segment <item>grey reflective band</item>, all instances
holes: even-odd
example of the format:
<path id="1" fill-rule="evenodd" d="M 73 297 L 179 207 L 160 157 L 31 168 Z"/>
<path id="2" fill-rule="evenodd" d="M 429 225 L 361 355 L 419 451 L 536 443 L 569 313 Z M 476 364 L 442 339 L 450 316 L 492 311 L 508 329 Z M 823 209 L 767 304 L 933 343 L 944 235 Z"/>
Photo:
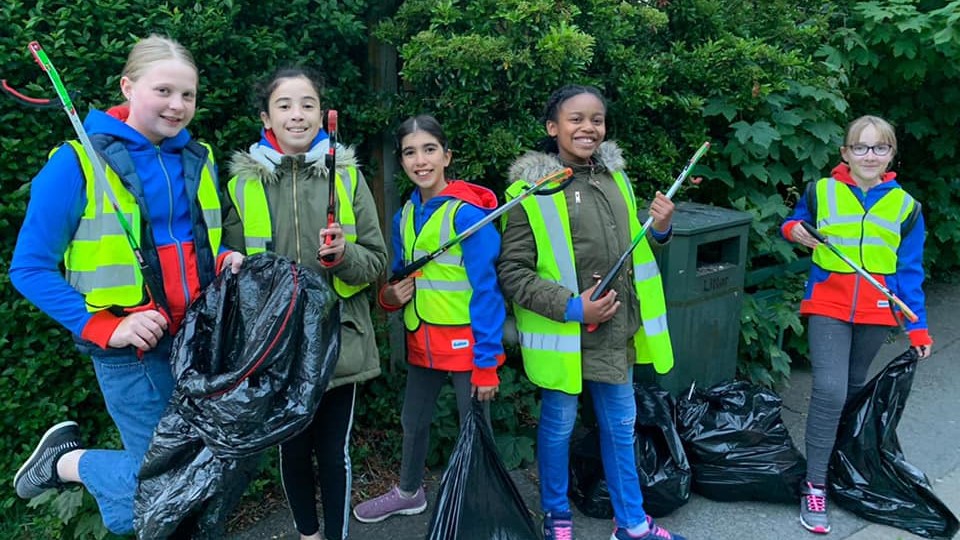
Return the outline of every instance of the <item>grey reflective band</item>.
<path id="1" fill-rule="evenodd" d="M 655 261 L 651 261 L 633 266 L 634 274 L 634 279 L 637 281 L 643 281 L 657 277 L 661 274 Z"/>
<path id="2" fill-rule="evenodd" d="M 244 239 L 247 249 L 261 249 L 266 250 L 269 242 L 270 238 L 266 237 L 252 236 L 246 235 Z"/>
<path id="3" fill-rule="evenodd" d="M 239 213 L 242 219 L 246 217 L 245 212 L 245 184 L 249 181 L 245 178 L 240 178 L 237 182 L 235 187 L 234 194 L 236 198 L 236 202 Z"/>
<path id="4" fill-rule="evenodd" d="M 445 252 L 433 258 L 432 261 L 442 265 L 459 266 L 462 264 L 462 257 L 458 255 L 454 255 L 447 252 Z M 430 254 L 423 250 L 415 250 L 413 256 L 413 260 L 417 260 Z"/>
<path id="5" fill-rule="evenodd" d="M 106 214 L 99 214 L 95 219 L 81 219 L 73 239 L 75 241 L 98 241 L 104 236 L 110 235 L 117 236 L 125 236 L 126 234 L 121 225 L 119 220 Z M 128 223 L 133 223 L 133 214 L 123 213 Z"/>
<path id="6" fill-rule="evenodd" d="M 117 287 L 135 285 L 137 276 L 136 267 L 132 265 L 112 265 L 100 266 L 90 271 L 83 271 L 71 270 L 67 272 L 67 281 L 79 292 L 86 294 L 97 288 Z"/>
<path id="7" fill-rule="evenodd" d="M 220 209 L 208 209 L 203 211 L 203 218 L 208 228 L 221 228 L 221 213 Z"/>
<path id="8" fill-rule="evenodd" d="M 451 204 L 449 202 L 444 205 L 445 209 L 440 225 L 439 240 L 439 245 L 442 246 L 446 244 L 452 237 L 453 229 L 451 216 L 459 207 L 460 203 Z"/>
<path id="9" fill-rule="evenodd" d="M 341 224 L 342 230 L 345 236 L 350 236 L 355 237 L 357 234 L 357 230 L 356 225 L 350 224 Z"/>
<path id="10" fill-rule="evenodd" d="M 452 292 L 464 292 L 471 291 L 472 288 L 468 280 L 448 281 L 426 279 L 421 277 L 416 280 L 416 288 L 421 291 L 427 290 L 431 291 Z"/>
<path id="11" fill-rule="evenodd" d="M 571 336 L 565 335 L 541 334 L 522 331 L 520 333 L 520 344 L 523 348 L 535 350 L 540 350 L 565 354 L 578 354 L 581 352 L 580 347 L 580 339 L 579 335 Z"/>
<path id="12" fill-rule="evenodd" d="M 548 237 L 561 277 L 560 283 L 567 288 L 575 293 L 579 293 L 579 285 L 576 278 L 576 274 L 567 240 L 562 234 L 552 234 L 548 232 Z M 558 196 L 542 197 L 534 197 L 540 210 L 547 231 L 564 231 L 561 220 L 554 201 Z"/>
<path id="13" fill-rule="evenodd" d="M 872 214 L 867 213 L 864 220 L 895 235 L 899 235 L 900 229 L 900 222 L 904 217 L 903 213 L 900 214 L 899 221 L 895 223 Z"/>
<path id="14" fill-rule="evenodd" d="M 648 336 L 655 336 L 664 333 L 668 331 L 667 319 L 666 313 L 650 320 L 643 320 L 643 325 L 644 333 Z"/>

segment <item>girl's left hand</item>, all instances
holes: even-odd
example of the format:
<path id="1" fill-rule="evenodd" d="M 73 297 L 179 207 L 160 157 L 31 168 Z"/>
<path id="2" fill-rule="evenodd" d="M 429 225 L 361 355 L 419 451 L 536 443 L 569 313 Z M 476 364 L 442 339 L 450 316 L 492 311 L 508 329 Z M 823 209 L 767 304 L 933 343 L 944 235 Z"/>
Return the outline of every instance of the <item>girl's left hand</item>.
<path id="1" fill-rule="evenodd" d="M 649 215 L 653 217 L 653 228 L 657 231 L 662 233 L 667 231 L 671 224 L 675 206 L 671 199 L 659 191 L 657 191 L 655 197 L 651 203 L 649 209 Z"/>
<path id="2" fill-rule="evenodd" d="M 485 401 L 492 400 L 495 396 L 498 391 L 499 386 L 472 386 L 472 390 L 471 395 L 476 397 L 479 401 Z"/>
<path id="3" fill-rule="evenodd" d="M 330 255 L 334 255 L 334 264 L 339 263 L 343 256 L 346 242 L 341 226 L 337 223 L 333 223 L 327 228 L 320 229 L 319 234 L 319 243 L 320 247 L 317 252 L 318 259 L 325 256 Z M 330 241 L 329 245 L 325 244 L 327 237 L 329 237 Z"/>
<path id="4" fill-rule="evenodd" d="M 930 345 L 925 345 L 917 347 L 913 347 L 917 353 L 919 359 L 923 359 L 927 358 L 931 355 L 932 351 L 932 344 L 928 344 Z"/>
<path id="5" fill-rule="evenodd" d="M 224 259 L 221 265 L 221 272 L 226 269 L 229 268 L 233 274 L 238 274 L 245 258 L 244 254 L 238 251 L 234 251 L 227 255 Z"/>

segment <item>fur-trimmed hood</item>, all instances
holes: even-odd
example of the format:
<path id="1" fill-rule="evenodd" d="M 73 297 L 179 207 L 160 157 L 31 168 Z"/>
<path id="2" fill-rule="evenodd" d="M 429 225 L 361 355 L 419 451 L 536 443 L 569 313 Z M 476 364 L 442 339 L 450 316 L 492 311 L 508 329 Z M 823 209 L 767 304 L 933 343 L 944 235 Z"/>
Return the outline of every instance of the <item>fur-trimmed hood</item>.
<path id="1" fill-rule="evenodd" d="M 285 159 L 290 160 L 297 160 L 317 177 L 326 177 L 328 173 L 325 157 L 329 149 L 329 139 L 323 139 L 306 153 L 292 156 L 287 156 L 260 142 L 253 144 L 247 152 L 237 151 L 230 157 L 229 170 L 231 177 L 238 176 L 247 178 L 254 177 L 259 178 L 266 183 L 280 182 L 280 175 L 276 172 Z M 338 169 L 358 166 L 355 148 L 336 144 L 336 164 Z"/>
<path id="2" fill-rule="evenodd" d="M 576 171 L 593 169 L 596 173 L 602 170 L 615 171 L 622 171 L 625 167 L 625 161 L 622 151 L 614 141 L 606 141 L 601 144 L 592 156 L 594 163 L 590 165 L 575 165 L 562 162 L 558 155 L 534 151 L 530 151 L 516 160 L 509 170 L 509 180 L 513 182 L 521 179 L 531 183 L 544 176 L 565 167 L 571 167 Z"/>

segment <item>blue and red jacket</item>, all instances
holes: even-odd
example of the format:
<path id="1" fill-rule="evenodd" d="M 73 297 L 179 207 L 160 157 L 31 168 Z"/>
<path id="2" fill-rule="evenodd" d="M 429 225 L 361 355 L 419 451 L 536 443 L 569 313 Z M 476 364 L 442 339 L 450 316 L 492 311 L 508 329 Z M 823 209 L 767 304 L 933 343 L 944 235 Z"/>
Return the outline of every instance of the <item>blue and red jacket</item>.
<path id="1" fill-rule="evenodd" d="M 502 342 L 502 332 L 506 314 L 505 303 L 497 280 L 496 263 L 500 249 L 500 235 L 492 222 L 462 241 L 463 262 L 473 293 L 469 308 L 474 344 L 471 351 L 467 349 L 441 351 L 426 344 L 450 343 L 453 337 L 450 333 L 462 331 L 457 327 L 446 327 L 422 322 L 416 331 L 407 331 L 407 361 L 413 365 L 446 371 L 472 371 L 471 382 L 477 386 L 495 386 L 500 383 L 495 369 L 505 360 Z M 414 190 L 410 200 L 414 207 L 414 229 L 418 235 L 426 222 L 441 205 L 451 199 L 458 199 L 467 203 L 461 206 L 454 218 L 455 233 L 462 231 L 482 219 L 497 206 L 496 196 L 489 189 L 460 180 L 452 180 L 440 194 L 423 203 L 418 190 Z M 401 209 L 393 218 L 392 246 L 393 250 L 392 273 L 403 269 L 403 240 L 401 236 Z M 383 287 L 379 296 L 380 306 L 389 311 L 400 310 L 403 306 L 390 305 L 383 301 Z"/>
<path id="2" fill-rule="evenodd" d="M 150 239 L 143 241 L 144 256 L 162 278 L 171 317 L 169 334 L 175 333 L 190 303 L 213 278 L 228 250 L 212 255 L 206 240 L 198 244 L 193 241 L 197 225 L 191 218 L 191 206 L 198 203 L 187 196 L 187 183 L 199 180 L 183 178 L 183 149 L 192 141 L 186 130 L 155 145 L 124 121 L 129 110 L 121 106 L 105 112 L 91 110 L 83 125 L 97 148 L 119 141 L 125 149 L 136 173 L 116 171 L 140 204 L 145 223 L 144 232 L 150 232 Z M 80 222 L 86 202 L 85 180 L 76 155 L 69 146 L 56 152 L 32 181 L 30 201 L 14 252 L 9 273 L 13 286 L 37 307 L 72 332 L 80 344 L 87 342 L 104 350 L 123 317 L 108 310 L 91 313 L 86 308 L 83 295 L 68 284 L 60 269 L 64 253 Z"/>
<path id="3" fill-rule="evenodd" d="M 895 325 L 885 297 L 856 273 L 834 273 L 812 264 L 800 310 L 802 315 L 821 315 L 857 324 Z M 875 278 L 905 302 L 919 316 L 917 321 L 906 325 L 912 346 L 930 345 L 932 341 L 928 333 L 925 306 L 925 297 L 922 287 L 924 278 L 923 259 L 923 247 L 925 232 L 924 218 L 921 214 L 901 239 L 897 253 L 896 273 L 889 275 L 872 274 Z M 902 188 L 895 180 L 896 173 L 887 172 L 881 182 L 864 193 L 851 176 L 848 164 L 838 164 L 831 173 L 833 178 L 849 187 L 866 211 L 893 189 Z M 791 240 L 792 229 L 804 221 L 815 225 L 816 218 L 805 197 L 800 197 L 793 212 L 782 225 L 781 233 L 786 240 Z"/>

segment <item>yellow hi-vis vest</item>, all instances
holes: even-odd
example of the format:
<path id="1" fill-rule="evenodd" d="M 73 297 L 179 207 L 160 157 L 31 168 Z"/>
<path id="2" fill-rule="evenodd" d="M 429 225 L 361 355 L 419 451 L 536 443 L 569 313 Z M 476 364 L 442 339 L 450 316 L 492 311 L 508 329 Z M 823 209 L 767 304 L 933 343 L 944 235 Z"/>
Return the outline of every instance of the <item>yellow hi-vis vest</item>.
<path id="1" fill-rule="evenodd" d="M 64 254 L 67 283 L 84 295 L 88 312 L 96 312 L 112 306 L 129 307 L 140 305 L 144 300 L 143 276 L 110 200 L 96 181 L 91 161 L 79 141 L 68 141 L 79 161 L 85 181 L 86 205 L 79 225 Z M 200 143 L 206 148 L 208 159 L 202 170 L 199 186 L 198 199 L 206 226 L 212 254 L 215 258 L 219 250 L 222 232 L 220 203 L 213 168 L 213 153 L 208 144 Z M 106 179 L 116 198 L 121 211 L 131 227 L 134 241 L 141 246 L 141 211 L 136 201 L 113 170 L 105 165 Z"/>
<path id="2" fill-rule="evenodd" d="M 558 390 L 571 394 L 578 394 L 582 391 L 581 336 L 582 324 L 574 321 L 557 322 L 513 303 L 525 371 L 533 383 L 543 388 Z M 643 239 L 632 254 L 632 259 L 635 290 L 640 301 L 640 313 L 643 324 L 634 337 L 634 341 L 637 363 L 652 363 L 659 374 L 667 373 L 675 363 L 667 325 L 666 309 L 660 273 L 647 240 Z M 521 202 L 529 220 L 537 246 L 537 272 L 540 277 L 563 285 L 575 293 L 579 291 L 565 195 L 562 191 L 554 195 L 528 197 Z M 641 228 L 637 215 L 637 206 L 631 186 L 623 173 L 618 171 L 612 174 L 627 204 L 629 215 L 631 237 L 635 237 Z M 521 180 L 512 184 L 506 193 L 508 201 L 529 187 L 528 183 Z"/>
<path id="3" fill-rule="evenodd" d="M 413 299 L 405 305 L 403 313 L 404 323 L 407 330 L 414 331 L 419 328 L 421 320 L 432 325 L 459 326 L 471 324 L 469 308 L 473 292 L 463 262 L 462 244 L 456 244 L 421 268 L 421 274 L 416 279 L 416 290 Z M 458 200 L 448 200 L 438 207 L 423 226 L 419 234 L 415 233 L 414 205 L 408 200 L 403 207 L 399 226 L 403 241 L 403 260 L 405 265 L 437 250 L 456 234 L 454 220 L 457 212 L 463 203 Z"/>
<path id="4" fill-rule="evenodd" d="M 824 236 L 845 255 L 869 272 L 878 274 L 889 275 L 896 273 L 897 253 L 901 240 L 901 225 L 912 213 L 916 201 L 905 191 L 899 188 L 890 190 L 867 211 L 847 185 L 832 178 L 824 178 L 816 183 L 816 217 L 817 227 Z M 853 269 L 827 247 L 819 244 L 814 250 L 812 257 L 814 263 L 825 270 L 838 273 L 854 273 Z"/>
<path id="5" fill-rule="evenodd" d="M 242 224 L 247 256 L 266 251 L 273 236 L 271 217 L 264 187 L 261 179 L 233 177 L 228 183 L 228 194 L 237 210 Z M 345 181 L 339 170 L 336 174 L 336 214 L 347 242 L 356 243 L 357 239 L 356 217 L 354 212 L 353 203 L 357 189 L 357 169 L 351 166 L 347 168 L 349 179 Z M 334 276 L 333 281 L 334 289 L 340 297 L 345 299 L 351 297 L 369 286 L 369 284 L 351 285 Z"/>

